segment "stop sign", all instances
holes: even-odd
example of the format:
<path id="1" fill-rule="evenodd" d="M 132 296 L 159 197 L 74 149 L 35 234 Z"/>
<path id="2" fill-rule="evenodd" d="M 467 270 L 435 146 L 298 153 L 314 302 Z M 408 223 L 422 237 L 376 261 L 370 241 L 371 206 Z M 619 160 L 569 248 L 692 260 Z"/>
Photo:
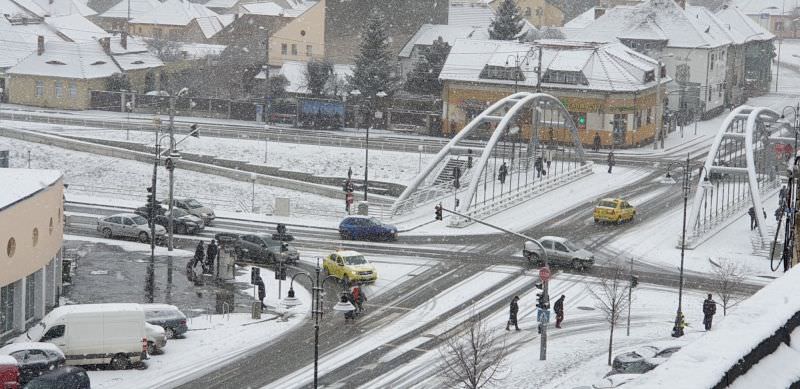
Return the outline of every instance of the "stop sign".
<path id="1" fill-rule="evenodd" d="M 541 267 L 539 271 L 539 275 L 541 280 L 546 282 L 547 281 L 548 281 L 551 275 L 550 269 L 547 267 Z"/>

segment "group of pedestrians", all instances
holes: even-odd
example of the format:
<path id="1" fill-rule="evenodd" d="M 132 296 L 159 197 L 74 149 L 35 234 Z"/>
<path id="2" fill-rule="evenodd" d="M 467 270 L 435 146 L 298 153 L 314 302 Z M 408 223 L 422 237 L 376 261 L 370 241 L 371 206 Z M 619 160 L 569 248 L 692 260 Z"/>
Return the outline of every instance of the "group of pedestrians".
<path id="1" fill-rule="evenodd" d="M 198 264 L 201 265 L 202 270 L 202 274 L 212 274 L 219 251 L 218 247 L 212 238 L 206 249 L 203 244 L 202 240 L 198 242 L 194 256 L 187 265 L 187 273 L 189 273 L 190 278 L 195 278 L 191 276 L 197 273 L 195 270 Z"/>
<path id="2" fill-rule="evenodd" d="M 506 326 L 506 331 L 510 331 L 510 326 L 513 325 L 516 331 L 520 330 L 518 323 L 519 306 L 518 301 L 520 300 L 519 296 L 514 296 L 511 301 L 509 307 L 509 319 Z M 556 315 L 556 322 L 555 327 L 560 329 L 564 318 L 564 305 L 565 295 L 561 295 L 559 299 L 557 299 L 553 307 L 553 309 Z M 541 334 L 541 324 L 538 328 Z"/>
<path id="3" fill-rule="evenodd" d="M 352 311 L 345 311 L 345 322 L 347 323 L 355 321 L 356 317 L 360 315 L 364 311 L 363 304 L 367 301 L 367 297 L 360 285 L 356 284 L 349 290 L 344 293 L 349 303 L 353 305 L 356 308 Z"/>

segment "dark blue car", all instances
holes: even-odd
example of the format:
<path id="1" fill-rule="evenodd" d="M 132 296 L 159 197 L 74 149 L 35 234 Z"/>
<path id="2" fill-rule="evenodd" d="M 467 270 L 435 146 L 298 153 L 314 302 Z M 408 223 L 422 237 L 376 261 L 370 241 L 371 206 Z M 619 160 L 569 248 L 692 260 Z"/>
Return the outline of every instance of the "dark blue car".
<path id="1" fill-rule="evenodd" d="M 367 240 L 396 240 L 397 236 L 397 228 L 392 225 L 384 224 L 374 217 L 356 216 L 346 217 L 339 225 L 339 232 L 342 239 Z"/>

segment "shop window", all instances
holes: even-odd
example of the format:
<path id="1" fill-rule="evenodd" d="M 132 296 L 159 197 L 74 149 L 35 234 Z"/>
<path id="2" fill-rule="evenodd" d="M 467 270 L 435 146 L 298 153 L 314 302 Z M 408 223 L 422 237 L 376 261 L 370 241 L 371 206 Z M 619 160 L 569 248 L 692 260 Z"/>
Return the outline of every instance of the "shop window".
<path id="1" fill-rule="evenodd" d="M 34 273 L 27 276 L 25 282 L 25 317 L 24 315 L 26 321 L 33 318 L 35 305 L 35 298 L 36 284 L 35 273 Z"/>
<path id="2" fill-rule="evenodd" d="M 6 252 L 8 257 L 10 258 L 14 256 L 16 248 L 16 243 L 15 238 L 12 237 L 8 239 Z"/>
<path id="3" fill-rule="evenodd" d="M 0 333 L 10 332 L 13 329 L 14 313 L 13 305 L 15 289 L 14 288 L 14 283 L 1 287 L 0 288 Z"/>
<path id="4" fill-rule="evenodd" d="M 652 120 L 652 108 L 649 108 L 647 109 L 646 124 L 651 124 Z"/>

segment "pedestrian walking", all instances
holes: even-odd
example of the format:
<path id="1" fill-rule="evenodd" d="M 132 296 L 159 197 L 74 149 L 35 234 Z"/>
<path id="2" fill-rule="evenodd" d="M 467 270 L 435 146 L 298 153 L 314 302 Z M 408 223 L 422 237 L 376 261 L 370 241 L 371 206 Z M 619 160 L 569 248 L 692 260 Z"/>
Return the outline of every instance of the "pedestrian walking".
<path id="1" fill-rule="evenodd" d="M 356 312 L 357 308 L 355 300 L 353 294 L 349 291 L 343 293 L 346 298 L 347 302 L 354 306 L 355 309 L 351 311 L 345 311 L 344 316 L 345 314 L 345 320 L 346 324 L 349 321 L 354 321 L 356 317 Z"/>
<path id="2" fill-rule="evenodd" d="M 265 310 L 266 306 L 264 303 L 264 300 L 266 296 L 266 292 L 265 285 L 263 280 L 259 275 L 256 279 L 255 283 L 258 289 L 258 297 L 259 301 L 261 304 L 261 308 Z"/>
<path id="3" fill-rule="evenodd" d="M 710 330 L 712 326 L 713 315 L 716 313 L 716 302 L 712 299 L 712 294 L 708 293 L 708 298 L 704 300 L 703 305 L 703 311 L 704 317 L 703 321 L 706 331 Z"/>
<path id="4" fill-rule="evenodd" d="M 542 175 L 544 174 L 543 158 L 541 156 L 537 156 L 534 163 L 534 167 L 537 175 L 535 176 L 538 178 Z"/>
<path id="5" fill-rule="evenodd" d="M 607 158 L 608 170 L 609 175 L 611 172 L 612 174 L 612 169 L 615 164 L 615 157 L 613 151 L 610 151 Z"/>
<path id="6" fill-rule="evenodd" d="M 506 163 L 507 162 L 503 162 L 500 167 L 498 173 L 498 178 L 502 186 L 504 183 L 508 173 L 508 169 Z"/>
<path id="7" fill-rule="evenodd" d="M 779 208 L 785 207 L 784 206 L 787 199 L 788 192 L 788 188 L 785 184 L 780 190 L 779 195 Z"/>
<path id="8" fill-rule="evenodd" d="M 544 157 L 546 166 L 546 170 L 544 172 L 545 176 L 549 171 L 551 166 L 551 164 L 554 158 L 554 154 L 553 146 L 549 146 L 545 151 Z"/>
<path id="9" fill-rule="evenodd" d="M 593 150 L 594 152 L 598 152 L 600 148 L 601 144 L 601 138 L 598 132 L 595 132 L 595 134 L 593 140 Z"/>
<path id="10" fill-rule="evenodd" d="M 204 266 L 205 250 L 203 245 L 203 241 L 201 239 L 196 247 L 196 249 L 193 260 L 192 267 L 193 269 L 199 263 Z"/>
<path id="11" fill-rule="evenodd" d="M 206 250 L 206 261 L 207 269 L 208 273 L 213 273 L 215 258 L 216 260 L 219 251 L 214 239 L 212 239 Z"/>
<path id="12" fill-rule="evenodd" d="M 754 207 L 750 207 L 748 211 L 748 215 L 750 216 L 750 227 L 751 231 L 755 229 L 757 224 L 755 211 Z"/>
<path id="13" fill-rule="evenodd" d="M 777 207 L 774 214 L 775 216 L 776 222 L 779 222 L 781 218 L 782 214 L 782 209 L 781 207 Z"/>
<path id="14" fill-rule="evenodd" d="M 511 301 L 509 308 L 509 319 L 507 323 L 506 330 L 508 331 L 510 330 L 509 326 L 513 324 L 516 330 L 519 331 L 520 329 L 518 326 L 518 320 L 517 318 L 519 309 L 518 302 L 519 298 L 518 296 L 514 296 Z"/>
<path id="15" fill-rule="evenodd" d="M 564 318 L 564 309 L 563 305 L 564 303 L 565 295 L 562 295 L 555 303 L 553 307 L 554 310 L 556 314 L 556 328 L 561 328 L 561 324 Z"/>
<path id="16" fill-rule="evenodd" d="M 353 299 L 357 313 L 363 312 L 363 304 L 368 300 L 363 290 L 359 285 L 355 285 L 352 291 Z"/>

